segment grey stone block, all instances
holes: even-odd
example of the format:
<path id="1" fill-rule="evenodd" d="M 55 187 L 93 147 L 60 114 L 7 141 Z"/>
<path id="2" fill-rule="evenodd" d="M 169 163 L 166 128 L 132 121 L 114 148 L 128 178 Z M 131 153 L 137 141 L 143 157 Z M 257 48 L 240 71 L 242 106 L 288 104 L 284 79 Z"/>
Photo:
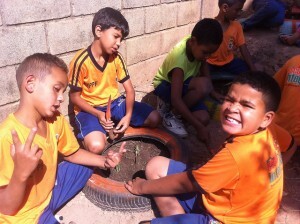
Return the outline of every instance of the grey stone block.
<path id="1" fill-rule="evenodd" d="M 189 23 L 198 21 L 200 17 L 201 7 L 201 2 L 197 0 L 196 1 L 192 0 L 194 1 L 189 1 L 183 2 L 178 4 L 178 16 L 177 25 L 184 25 Z"/>
<path id="2" fill-rule="evenodd" d="M 132 37 L 144 34 L 145 26 L 145 9 L 141 8 L 139 9 L 130 9 L 122 11 L 123 14 L 127 21 L 128 21 L 129 27 L 130 32 L 128 37 Z"/>
<path id="3" fill-rule="evenodd" d="M 47 48 L 45 32 L 44 25 L 42 24 L 36 24 L 34 25 L 25 25 L 14 27 L 3 27 L 5 26 L 0 27 L 0 67 L 11 65 L 19 63 L 26 57 L 34 53 L 39 52 L 47 52 Z"/>
<path id="4" fill-rule="evenodd" d="M 15 66 L 10 66 L 8 67 L 0 68 L 0 94 L 1 96 L 0 101 L 0 105 L 4 105 L 12 102 L 16 102 L 19 98 L 19 92 L 15 76 L 16 72 Z"/>
<path id="5" fill-rule="evenodd" d="M 16 0 L 2 0 L 2 13 L 3 21 L 5 21 L 5 24 L 17 24 L 31 22 L 40 21 L 65 17 L 70 16 L 71 12 L 70 4 L 69 0 L 28 0 L 24 1 Z"/>
<path id="6" fill-rule="evenodd" d="M 72 6 L 72 14 L 76 16 L 81 15 L 93 14 L 95 13 L 102 8 L 107 7 L 112 7 L 112 8 L 120 10 L 121 8 L 121 0 L 91 0 L 87 1 L 79 0 L 71 0 Z"/>
<path id="7" fill-rule="evenodd" d="M 132 8 L 148 6 L 154 5 L 158 5 L 160 2 L 160 0 L 142 0 L 144 1 L 138 0 L 123 0 L 123 7 L 126 8 Z"/>
<path id="8" fill-rule="evenodd" d="M 57 21 L 52 21 L 47 24 L 47 35 L 50 52 L 53 54 L 59 54 L 76 50 L 89 46 L 93 40 L 93 36 L 91 27 L 92 21 L 92 16 L 87 16 L 80 18 L 68 19 Z"/>
<path id="9" fill-rule="evenodd" d="M 146 27 L 145 29 L 146 33 L 149 33 L 174 27 L 176 26 L 177 7 L 176 4 L 162 4 L 162 5 L 150 7 L 146 8 L 146 17 L 145 15 L 146 23 Z"/>
<path id="10" fill-rule="evenodd" d="M 159 55 L 161 51 L 160 48 L 161 38 L 161 34 L 157 33 L 149 35 L 140 37 L 138 37 L 132 38 L 126 41 L 127 51 L 127 65 L 131 65 L 136 63 Z"/>

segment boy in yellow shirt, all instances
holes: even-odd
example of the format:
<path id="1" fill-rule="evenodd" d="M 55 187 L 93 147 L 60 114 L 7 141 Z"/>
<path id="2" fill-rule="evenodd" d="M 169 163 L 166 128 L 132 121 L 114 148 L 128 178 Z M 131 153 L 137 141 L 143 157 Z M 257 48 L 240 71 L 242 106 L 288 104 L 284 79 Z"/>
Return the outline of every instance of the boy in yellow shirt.
<path id="1" fill-rule="evenodd" d="M 26 58 L 20 65 L 16 74 L 16 78 L 20 93 L 20 103 L 18 109 L 4 120 L 0 126 L 0 223 L 20 223 L 24 224 L 43 223 L 58 223 L 53 214 L 63 205 L 82 189 L 92 173 L 92 169 L 81 165 L 96 166 L 104 169 L 115 167 L 119 162 L 125 150 L 123 144 L 118 153 L 110 152 L 108 156 L 96 155 L 80 148 L 64 116 L 60 114 L 58 110 L 64 99 L 63 94 L 66 89 L 68 82 L 67 74 L 68 70 L 66 64 L 60 59 L 50 54 L 37 53 Z M 65 161 L 57 165 L 58 153 L 63 154 Z"/>
<path id="2" fill-rule="evenodd" d="M 98 11 L 95 15 L 92 24 L 92 31 L 94 35 L 94 40 L 88 48 L 80 50 L 75 56 L 70 64 L 69 82 L 70 88 L 70 99 L 75 107 L 76 121 L 79 131 L 78 138 L 84 141 L 85 148 L 90 151 L 96 153 L 101 153 L 105 147 L 106 141 L 106 134 L 111 130 L 117 135 L 124 133 L 128 126 L 142 126 L 155 127 L 159 125 L 161 121 L 160 114 L 150 106 L 144 103 L 135 101 L 135 91 L 132 85 L 124 60 L 118 50 L 122 41 L 129 33 L 129 28 L 126 20 L 120 12 L 111 8 L 107 7 Z M 104 117 L 110 96 L 112 101 L 111 106 L 111 119 Z M 126 97 L 121 95 L 118 88 L 118 83 L 124 87 Z"/>

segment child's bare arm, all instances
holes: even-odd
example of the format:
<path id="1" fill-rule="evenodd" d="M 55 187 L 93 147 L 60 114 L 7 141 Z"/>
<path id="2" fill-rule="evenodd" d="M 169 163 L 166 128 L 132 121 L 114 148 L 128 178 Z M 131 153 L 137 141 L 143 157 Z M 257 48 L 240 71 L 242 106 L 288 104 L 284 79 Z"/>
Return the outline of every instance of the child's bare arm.
<path id="1" fill-rule="evenodd" d="M 107 131 L 113 128 L 114 123 L 110 120 L 106 120 L 104 112 L 98 110 L 90 105 L 83 99 L 80 96 L 81 93 L 78 91 L 72 91 L 71 89 L 70 94 L 70 98 L 73 104 L 77 106 L 82 110 L 87 112 L 97 117 L 100 123 L 104 128 Z"/>
<path id="2" fill-rule="evenodd" d="M 128 127 L 129 126 L 133 110 L 133 107 L 135 99 L 135 91 L 130 80 L 130 78 L 123 83 L 123 85 L 126 95 L 126 114 L 120 121 L 117 125 L 116 128 L 115 133 L 123 133 Z"/>
<path id="3" fill-rule="evenodd" d="M 123 155 L 126 151 L 125 147 L 125 143 L 124 141 L 120 147 L 119 152 L 109 153 L 107 156 L 99 155 L 92 153 L 83 149 L 78 150 L 70 156 L 64 157 L 64 159 L 70 162 L 83 165 L 92 166 L 98 167 L 102 169 L 112 168 L 119 164 Z"/>
<path id="4" fill-rule="evenodd" d="M 183 172 L 181 173 L 175 174 L 157 179 L 153 180 L 147 180 L 139 178 L 137 178 L 125 184 L 126 189 L 129 191 L 133 194 L 138 195 L 149 194 L 157 196 L 167 196 L 184 193 L 193 192 L 197 191 L 197 190 L 193 183 L 190 179 L 187 172 Z"/>
<path id="5" fill-rule="evenodd" d="M 247 44 L 244 44 L 239 47 L 239 48 L 242 56 L 249 67 L 251 71 L 255 71 L 256 69 L 256 68 L 252 61 L 251 56 L 246 45 Z"/>
<path id="6" fill-rule="evenodd" d="M 31 131 L 24 145 L 20 141 L 18 135 L 16 131 L 12 131 L 13 144 L 11 147 L 11 154 L 14 164 L 14 168 L 12 176 L 8 185 L 0 188 L 0 213 L 8 215 L 12 215 L 16 214 L 24 200 L 25 192 L 27 181 L 29 177 L 36 168 L 39 162 L 42 155 L 42 150 L 37 147 L 36 145 L 32 146 L 33 140 L 35 136 L 37 129 L 35 128 L 31 130 Z"/>
<path id="7" fill-rule="evenodd" d="M 171 102 L 176 112 L 183 116 L 184 119 L 186 120 L 195 127 L 198 133 L 198 137 L 202 140 L 206 142 L 208 139 L 208 132 L 207 132 L 205 127 L 204 126 L 199 120 L 194 117 L 192 113 L 189 109 L 190 106 L 196 103 L 198 99 L 196 98 L 194 99 L 189 96 L 194 95 L 194 93 L 190 93 L 190 95 L 183 97 L 187 100 L 185 102 L 181 94 L 182 93 L 183 83 L 183 77 L 184 77 L 182 69 L 178 68 L 174 68 L 172 71 L 171 88 Z M 199 78 L 206 79 L 208 78 L 207 77 L 201 77 Z"/>

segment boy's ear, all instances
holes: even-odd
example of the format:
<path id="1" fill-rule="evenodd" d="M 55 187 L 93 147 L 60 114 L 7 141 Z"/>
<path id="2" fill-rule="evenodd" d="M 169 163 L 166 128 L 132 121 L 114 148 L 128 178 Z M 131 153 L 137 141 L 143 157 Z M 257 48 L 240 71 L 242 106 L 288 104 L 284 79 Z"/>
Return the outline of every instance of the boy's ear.
<path id="1" fill-rule="evenodd" d="M 102 30 L 100 25 L 97 25 L 95 28 L 95 34 L 99 39 L 101 35 L 101 32 Z"/>
<path id="2" fill-rule="evenodd" d="M 26 77 L 25 80 L 25 87 L 26 91 L 30 93 L 34 92 L 35 85 L 36 79 L 36 77 L 32 75 L 30 75 Z"/>
<path id="3" fill-rule="evenodd" d="M 226 13 L 229 7 L 229 5 L 225 3 L 223 5 L 222 3 L 221 9 L 223 13 Z"/>
<path id="4" fill-rule="evenodd" d="M 271 111 L 270 111 L 266 113 L 262 122 L 260 126 L 261 128 L 265 128 L 270 125 L 272 121 L 275 116 L 275 112 Z"/>
<path id="5" fill-rule="evenodd" d="M 191 45 L 193 45 L 197 43 L 197 39 L 193 36 L 191 36 L 190 41 Z"/>

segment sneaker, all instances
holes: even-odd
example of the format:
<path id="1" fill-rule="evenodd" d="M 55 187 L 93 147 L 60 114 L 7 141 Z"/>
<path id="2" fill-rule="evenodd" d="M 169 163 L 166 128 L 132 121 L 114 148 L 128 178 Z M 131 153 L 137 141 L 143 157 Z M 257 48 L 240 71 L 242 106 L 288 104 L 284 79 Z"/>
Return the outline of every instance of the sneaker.
<path id="1" fill-rule="evenodd" d="M 158 96 L 157 99 L 157 110 L 161 116 L 161 117 L 165 117 L 163 116 L 170 111 L 170 105 L 166 103 L 161 99 Z"/>
<path id="2" fill-rule="evenodd" d="M 184 138 L 187 137 L 188 134 L 184 127 L 184 124 L 183 124 L 181 119 L 178 118 L 171 112 L 167 113 L 166 113 L 163 118 L 163 126 L 167 129 L 180 137 Z"/>

